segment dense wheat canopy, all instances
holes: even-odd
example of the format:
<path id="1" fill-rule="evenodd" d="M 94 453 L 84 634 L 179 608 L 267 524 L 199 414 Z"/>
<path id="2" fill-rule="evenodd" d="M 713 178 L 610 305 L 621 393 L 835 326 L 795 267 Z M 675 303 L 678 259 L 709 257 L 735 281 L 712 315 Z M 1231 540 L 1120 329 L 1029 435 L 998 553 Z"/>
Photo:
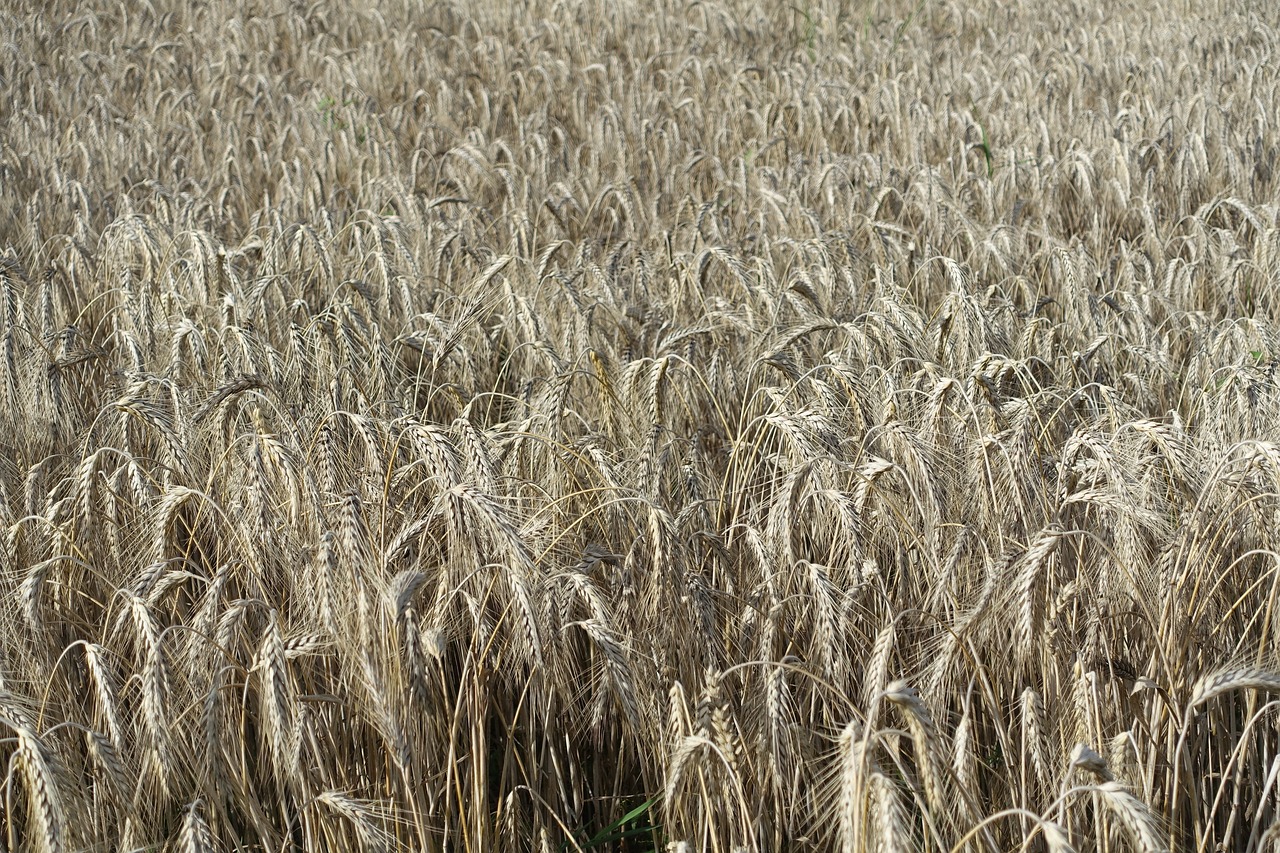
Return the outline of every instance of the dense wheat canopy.
<path id="1" fill-rule="evenodd" d="M 673 2 L 76 2 L 18 2 L 0 10 L 0 764 L 0 848 L 15 851 L 567 850 L 778 851 L 1263 851 L 1280 844 L 1280 82 L 1280 21 L 1270 4 L 1239 2 Z"/>

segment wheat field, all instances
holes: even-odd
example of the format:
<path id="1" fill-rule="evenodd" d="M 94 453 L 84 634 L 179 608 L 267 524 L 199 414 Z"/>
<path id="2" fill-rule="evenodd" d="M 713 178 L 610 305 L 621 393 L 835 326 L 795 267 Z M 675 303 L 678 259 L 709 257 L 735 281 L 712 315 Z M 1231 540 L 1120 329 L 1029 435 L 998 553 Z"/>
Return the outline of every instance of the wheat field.
<path id="1" fill-rule="evenodd" d="M 0 849 L 11 851 L 927 851 L 1262 851 L 1280 846 L 1280 19 L 1269 4 L 1240 2 L 701 0 L 93 2 L 15 0 L 0 10 L 0 803 Z"/>

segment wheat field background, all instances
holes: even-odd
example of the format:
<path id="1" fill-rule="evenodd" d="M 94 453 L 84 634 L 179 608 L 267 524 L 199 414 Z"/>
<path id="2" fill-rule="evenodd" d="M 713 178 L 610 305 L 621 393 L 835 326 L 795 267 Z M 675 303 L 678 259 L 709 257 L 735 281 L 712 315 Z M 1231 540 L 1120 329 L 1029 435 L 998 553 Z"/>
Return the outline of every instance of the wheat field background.
<path id="1" fill-rule="evenodd" d="M 1230 2 L 620 2 L 28 2 L 0 9 L 0 790 L 0 848 L 12 851 L 1084 851 L 1262 851 L 1280 846 L 1280 175 L 1280 21 L 1271 5 Z"/>

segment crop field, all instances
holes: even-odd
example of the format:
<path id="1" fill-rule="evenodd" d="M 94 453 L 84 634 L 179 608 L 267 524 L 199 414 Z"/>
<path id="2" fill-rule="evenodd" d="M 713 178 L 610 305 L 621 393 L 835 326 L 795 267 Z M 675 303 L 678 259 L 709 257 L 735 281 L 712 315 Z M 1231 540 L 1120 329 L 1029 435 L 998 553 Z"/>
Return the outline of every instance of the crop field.
<path id="1" fill-rule="evenodd" d="M 544 851 L 1213 853 L 1280 850 L 1280 10 L 1270 3 L 1234 2 L 593 0 L 9 2 L 0 9 L 0 771 L 0 851 Z"/>

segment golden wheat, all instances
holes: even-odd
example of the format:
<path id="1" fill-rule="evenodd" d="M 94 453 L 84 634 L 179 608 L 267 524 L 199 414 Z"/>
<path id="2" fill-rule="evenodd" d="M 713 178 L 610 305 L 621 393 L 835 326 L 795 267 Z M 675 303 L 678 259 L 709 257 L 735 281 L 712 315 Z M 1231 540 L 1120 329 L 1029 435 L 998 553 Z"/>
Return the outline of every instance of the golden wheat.
<path id="1" fill-rule="evenodd" d="M 1280 17 L 1268 4 L 1222 3 L 834 2 L 497 3 L 108 4 L 20 1 L 2 10 L 0 151 L 0 754 L 10 769 L 0 824 L 5 849 L 341 850 L 878 849 L 1270 850 L 1280 812 L 1274 719 L 1280 657 L 1280 171 Z"/>

